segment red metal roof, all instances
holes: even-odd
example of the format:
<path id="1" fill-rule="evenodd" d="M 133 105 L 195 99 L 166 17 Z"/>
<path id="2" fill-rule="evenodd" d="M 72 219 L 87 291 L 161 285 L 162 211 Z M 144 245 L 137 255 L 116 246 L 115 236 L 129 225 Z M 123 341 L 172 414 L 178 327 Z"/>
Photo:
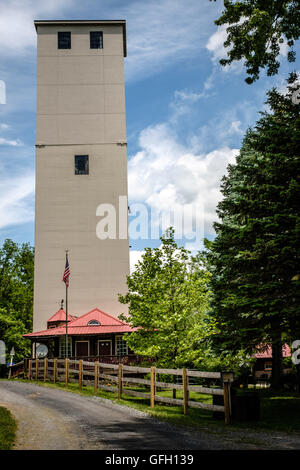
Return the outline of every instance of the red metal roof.
<path id="1" fill-rule="evenodd" d="M 123 333 L 133 331 L 135 330 L 125 323 L 97 308 L 94 309 L 78 318 L 72 318 L 71 322 L 68 326 L 68 335 L 89 335 L 115 333 Z M 47 337 L 65 335 L 66 329 L 64 325 L 55 328 L 51 328 L 37 332 L 33 332 L 22 336 L 30 338 L 41 337 Z M 92 320 L 97 320 L 101 325 L 87 325 Z M 55 320 L 48 320 L 51 321 L 60 321 L 56 318 Z M 52 318 L 54 318 L 59 312 L 59 310 Z"/>
<path id="2" fill-rule="evenodd" d="M 66 314 L 65 310 L 61 309 L 60 308 L 57 312 L 48 319 L 48 323 L 51 322 L 66 321 Z M 70 321 L 70 322 L 77 318 L 78 317 L 73 316 L 68 314 L 68 321 Z"/>
<path id="3" fill-rule="evenodd" d="M 115 333 L 122 333 L 129 332 L 134 330 L 128 325 L 120 325 L 118 326 L 112 325 L 108 326 L 87 326 L 83 327 L 77 326 L 79 327 L 68 326 L 68 335 L 89 335 Z M 63 325 L 62 327 L 52 328 L 38 332 L 29 333 L 24 335 L 24 337 L 47 337 L 65 335 L 67 331 Z"/>
<path id="4" fill-rule="evenodd" d="M 116 318 L 104 312 L 97 308 L 96 308 L 81 316 L 73 321 L 72 326 L 87 326 L 88 324 L 91 320 L 95 320 L 99 322 L 102 326 L 109 325 L 124 325 L 126 324 Z M 92 327 L 95 328 L 95 326 Z"/>
<path id="5" fill-rule="evenodd" d="M 258 358 L 266 358 L 264 359 L 270 358 L 271 360 L 272 356 L 272 349 L 271 345 L 260 345 L 257 350 L 258 352 L 253 355 L 253 357 Z M 290 357 L 291 355 L 291 351 L 288 345 L 286 344 L 285 343 L 282 347 L 282 353 L 283 357 Z"/>

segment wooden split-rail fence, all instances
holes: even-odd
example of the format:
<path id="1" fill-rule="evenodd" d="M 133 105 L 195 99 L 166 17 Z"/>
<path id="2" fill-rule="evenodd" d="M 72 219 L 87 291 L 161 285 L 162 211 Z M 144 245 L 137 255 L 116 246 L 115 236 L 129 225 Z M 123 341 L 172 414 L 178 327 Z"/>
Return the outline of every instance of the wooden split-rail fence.
<path id="1" fill-rule="evenodd" d="M 81 360 L 59 359 L 31 359 L 24 361 L 24 367 L 20 367 L 19 363 L 18 373 L 11 374 L 12 378 L 22 375 L 27 380 L 50 380 L 54 383 L 59 382 L 79 384 L 79 390 L 84 385 L 93 384 L 95 395 L 98 389 L 117 393 L 120 400 L 124 394 L 149 399 L 149 405 L 153 408 L 157 402 L 173 405 L 182 405 L 184 414 L 188 414 L 188 408 L 201 408 L 224 413 L 225 423 L 229 425 L 231 414 L 231 402 L 230 389 L 234 374 L 230 372 L 207 372 L 185 369 L 166 369 L 154 367 L 145 367 L 102 363 L 98 361 L 92 362 Z M 193 400 L 189 396 L 191 392 L 197 392 L 201 394 L 218 395 L 223 397 L 222 404 L 211 404 Z M 183 390 L 183 399 L 160 396 L 157 392 L 164 389 Z M 216 381 L 221 385 L 212 387 L 190 384 L 198 379 L 203 379 Z M 126 387 L 146 387 L 150 389 L 147 393 L 143 391 L 132 390 Z M 172 382 L 157 380 L 161 376 L 173 376 Z M 144 378 L 147 374 L 151 378 Z"/>

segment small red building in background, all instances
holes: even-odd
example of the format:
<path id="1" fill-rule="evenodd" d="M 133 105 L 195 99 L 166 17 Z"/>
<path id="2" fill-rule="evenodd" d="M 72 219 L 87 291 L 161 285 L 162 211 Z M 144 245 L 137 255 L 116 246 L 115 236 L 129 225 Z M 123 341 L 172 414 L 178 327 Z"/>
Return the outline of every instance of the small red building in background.
<path id="1" fill-rule="evenodd" d="M 269 345 L 261 345 L 257 352 L 252 356 L 256 358 L 256 361 L 253 367 L 253 376 L 258 379 L 270 379 L 272 372 L 272 347 Z M 282 348 L 282 354 L 283 358 L 290 357 L 291 355 L 291 351 L 288 345 L 284 344 Z M 284 368 L 283 372 L 286 373 L 290 372 L 292 370 L 289 368 Z"/>
<path id="2" fill-rule="evenodd" d="M 140 362 L 138 357 L 129 349 L 126 342 L 123 338 L 124 333 L 132 332 L 134 330 L 129 325 L 106 313 L 96 308 L 91 311 L 79 317 L 72 315 L 68 315 L 67 329 L 68 337 L 68 351 L 67 356 L 70 358 L 81 358 L 87 360 L 99 360 L 102 362 L 114 363 L 119 362 L 121 357 L 123 362 Z M 48 350 L 47 356 L 41 356 L 39 357 L 58 358 L 62 358 L 66 357 L 66 313 L 63 309 L 59 309 L 54 315 L 50 317 L 47 323 L 47 329 L 42 331 L 25 334 L 24 337 L 30 339 L 33 345 L 32 349 L 33 353 L 33 358 L 39 356 L 36 346 L 42 344 L 47 346 Z"/>

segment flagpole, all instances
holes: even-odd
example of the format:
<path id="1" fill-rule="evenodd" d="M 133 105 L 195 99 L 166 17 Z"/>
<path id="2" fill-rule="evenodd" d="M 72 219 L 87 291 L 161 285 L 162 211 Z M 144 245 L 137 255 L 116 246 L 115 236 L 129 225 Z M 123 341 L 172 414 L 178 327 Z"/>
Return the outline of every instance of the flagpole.
<path id="1" fill-rule="evenodd" d="M 68 355 L 68 284 L 70 283 L 66 282 L 66 352 L 65 356 L 67 359 Z M 68 260 L 68 251 L 66 248 L 66 264 Z"/>

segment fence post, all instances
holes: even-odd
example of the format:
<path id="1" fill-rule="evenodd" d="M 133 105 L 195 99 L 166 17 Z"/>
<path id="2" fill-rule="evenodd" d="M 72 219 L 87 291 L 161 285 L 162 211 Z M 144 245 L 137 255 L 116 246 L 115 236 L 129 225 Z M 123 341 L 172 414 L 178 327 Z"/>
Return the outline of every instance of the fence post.
<path id="1" fill-rule="evenodd" d="M 82 360 L 80 360 L 79 363 L 79 388 L 81 391 L 82 387 L 82 377 L 83 367 Z"/>
<path id="2" fill-rule="evenodd" d="M 187 372 L 186 368 L 183 368 L 182 371 L 182 377 L 183 389 L 184 407 L 184 415 L 187 415 L 188 411 L 188 383 Z"/>
<path id="3" fill-rule="evenodd" d="M 233 382 L 234 378 L 234 374 L 231 372 L 221 372 L 221 376 L 223 384 L 224 400 L 224 408 L 225 420 L 225 424 L 230 424 L 231 418 L 231 397 L 230 393 L 231 383 Z"/>
<path id="4" fill-rule="evenodd" d="M 36 362 L 36 380 L 38 380 L 39 366 L 39 360 L 37 357 Z"/>
<path id="5" fill-rule="evenodd" d="M 46 357 L 44 360 L 44 382 L 46 382 L 47 378 L 47 370 L 48 362 Z"/>
<path id="6" fill-rule="evenodd" d="M 229 424 L 230 422 L 230 415 L 229 396 L 229 384 L 228 382 L 224 382 L 223 384 L 224 396 L 224 405 L 225 411 L 224 409 L 225 415 L 225 424 Z"/>
<path id="7" fill-rule="evenodd" d="M 29 359 L 28 370 L 28 379 L 31 380 L 31 373 L 32 365 L 32 361 L 33 360 Z"/>
<path id="8" fill-rule="evenodd" d="M 65 360 L 65 383 L 66 387 L 68 384 L 69 374 L 69 369 L 68 371 L 69 367 L 68 368 L 69 364 L 69 360 L 67 357 Z"/>
<path id="9" fill-rule="evenodd" d="M 151 368 L 151 384 L 150 389 L 151 387 L 151 393 L 150 404 L 151 408 L 154 408 L 155 404 L 155 381 L 156 369 L 153 365 Z"/>
<path id="10" fill-rule="evenodd" d="M 123 364 L 121 363 L 119 363 L 118 376 L 118 398 L 120 399 L 122 398 L 123 374 Z"/>
<path id="11" fill-rule="evenodd" d="M 94 365 L 94 393 L 97 394 L 98 388 L 99 372 L 99 361 L 96 361 Z"/>
<path id="12" fill-rule="evenodd" d="M 56 383 L 57 375 L 57 360 L 58 359 L 54 358 L 53 367 L 53 382 Z"/>

